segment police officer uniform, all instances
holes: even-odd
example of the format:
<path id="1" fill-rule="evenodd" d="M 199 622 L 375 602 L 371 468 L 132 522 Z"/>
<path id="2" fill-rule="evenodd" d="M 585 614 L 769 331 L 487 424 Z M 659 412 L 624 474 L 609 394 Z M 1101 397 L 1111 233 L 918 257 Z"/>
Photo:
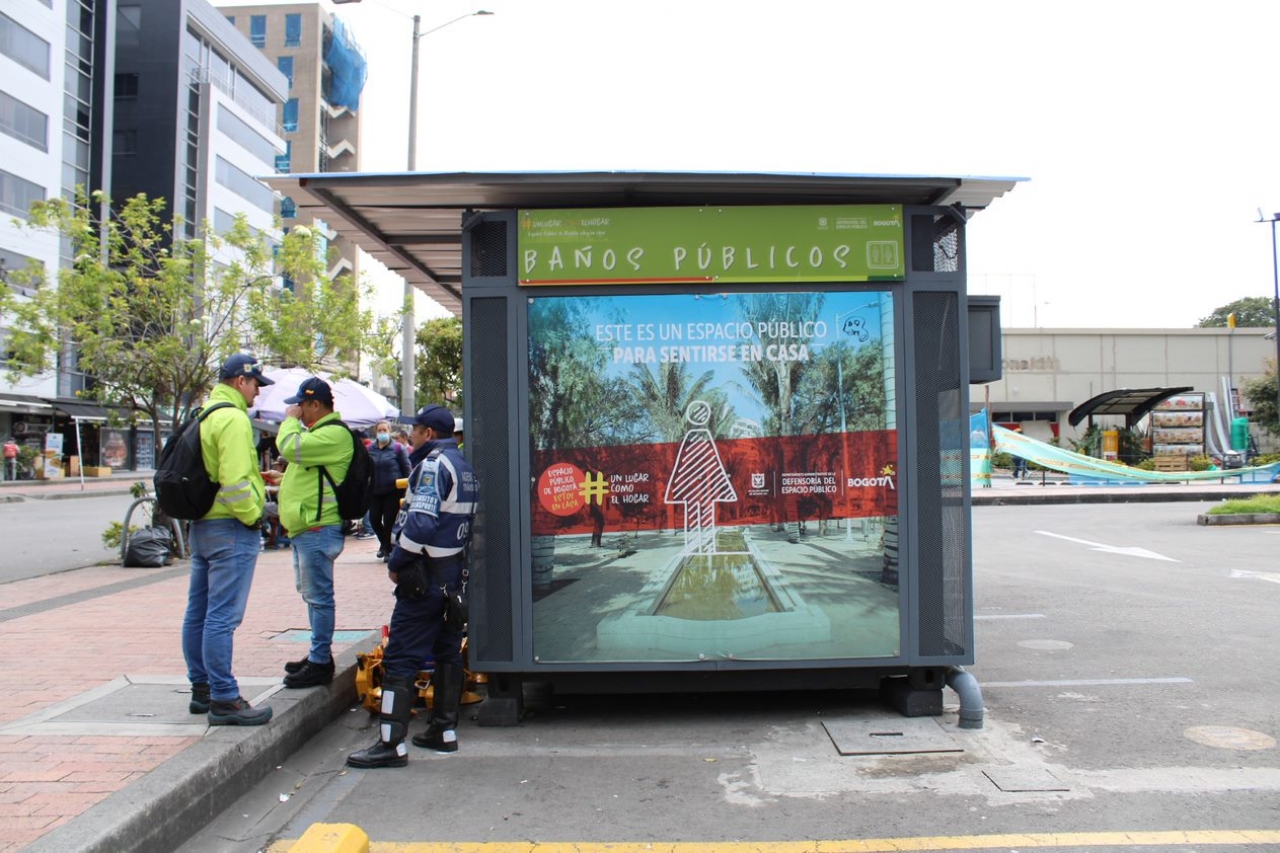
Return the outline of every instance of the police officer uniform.
<path id="1" fill-rule="evenodd" d="M 456 729 L 463 682 L 461 619 L 446 620 L 447 600 L 461 589 L 466 549 L 479 496 L 479 484 L 475 472 L 459 451 L 453 436 L 454 416 L 447 409 L 432 404 L 419 411 L 414 419 L 412 466 L 406 500 L 393 531 L 394 547 L 387 568 L 396 585 L 396 599 L 383 658 L 384 670 L 379 742 L 348 756 L 347 765 L 362 768 L 398 767 L 407 765 L 406 739 L 412 706 L 414 680 L 428 654 L 434 657 L 432 712 L 427 730 L 413 739 L 413 744 L 443 752 L 457 751 Z"/>

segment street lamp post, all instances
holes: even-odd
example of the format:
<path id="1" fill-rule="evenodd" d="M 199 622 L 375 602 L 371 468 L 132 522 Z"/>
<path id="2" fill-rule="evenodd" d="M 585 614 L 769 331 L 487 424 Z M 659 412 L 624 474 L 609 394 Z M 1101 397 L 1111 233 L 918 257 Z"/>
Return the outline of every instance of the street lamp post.
<path id="1" fill-rule="evenodd" d="M 411 415 L 416 411 L 415 374 L 415 329 L 414 288 L 406 276 L 404 283 L 404 299 L 402 327 L 402 357 L 401 362 L 402 378 L 400 398 L 401 415 Z M 420 15 L 413 16 L 408 142 L 408 171 L 416 171 L 417 116 L 419 53 L 419 42 L 421 38 L 470 17 L 493 15 L 490 11 L 478 10 L 455 18 L 426 31 L 420 31 Z"/>
<path id="2" fill-rule="evenodd" d="M 839 342 L 840 351 L 837 358 L 837 396 L 839 403 L 841 426 L 841 442 L 843 475 L 847 483 L 849 476 L 847 452 L 847 422 L 842 368 L 845 352 L 845 337 L 840 337 Z M 853 331 L 846 331 L 842 326 L 841 317 L 849 317 L 864 309 L 878 306 L 879 302 L 872 302 L 844 312 L 836 313 L 836 326 L 840 334 L 846 336 L 853 334 Z M 845 542 L 852 542 L 852 517 L 847 515 L 845 524 L 846 528 Z"/>
<path id="3" fill-rule="evenodd" d="M 1280 258 L 1277 254 L 1277 244 L 1276 225 L 1280 218 L 1280 213 L 1273 213 L 1269 220 L 1263 219 L 1259 210 L 1259 222 L 1270 221 L 1273 253 L 1273 316 L 1275 323 L 1276 362 L 1276 417 L 1280 422 Z"/>

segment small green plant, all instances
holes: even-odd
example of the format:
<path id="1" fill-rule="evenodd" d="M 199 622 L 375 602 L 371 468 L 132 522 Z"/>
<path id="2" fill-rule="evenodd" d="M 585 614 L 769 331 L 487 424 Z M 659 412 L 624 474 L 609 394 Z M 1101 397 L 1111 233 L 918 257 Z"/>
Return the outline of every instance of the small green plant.
<path id="1" fill-rule="evenodd" d="M 142 498 L 148 495 L 148 489 L 146 483 L 142 481 L 132 483 L 129 489 L 130 495 L 136 499 Z"/>
<path id="2" fill-rule="evenodd" d="M 1263 454 L 1256 456 L 1250 460 L 1250 465 L 1259 466 L 1263 466 L 1272 464 L 1276 462 L 1280 462 L 1280 453 L 1274 453 L 1272 454 Z"/>
<path id="3" fill-rule="evenodd" d="M 1248 499 L 1228 500 L 1210 509 L 1207 514 L 1212 515 L 1259 514 L 1280 514 L 1280 495 L 1261 495 Z"/>
<path id="4" fill-rule="evenodd" d="M 108 550 L 118 550 L 121 545 L 121 540 L 124 529 L 123 523 L 113 521 L 108 526 L 101 536 L 104 548 Z M 136 526 L 130 526 L 129 531 L 130 537 L 141 529 Z"/>
<path id="5" fill-rule="evenodd" d="M 18 458 L 18 466 L 21 471 L 29 472 L 33 477 L 35 461 L 39 454 L 36 449 L 26 444 L 19 445 Z"/>
<path id="6" fill-rule="evenodd" d="M 1213 460 L 1206 455 L 1188 457 L 1188 466 L 1191 471 L 1206 471 L 1211 469 L 1213 465 Z"/>
<path id="7" fill-rule="evenodd" d="M 1146 471 L 1154 471 L 1156 467 L 1156 463 L 1154 457 L 1149 457 L 1137 463 L 1134 467 Z"/>

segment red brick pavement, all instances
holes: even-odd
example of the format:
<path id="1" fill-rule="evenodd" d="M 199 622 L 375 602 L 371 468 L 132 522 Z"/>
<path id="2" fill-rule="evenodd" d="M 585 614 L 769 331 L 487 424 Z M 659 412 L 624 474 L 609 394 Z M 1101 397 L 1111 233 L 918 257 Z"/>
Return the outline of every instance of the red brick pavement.
<path id="1" fill-rule="evenodd" d="M 187 579 L 184 574 L 134 589 L 112 593 L 0 623 L 0 727 L 127 675 L 185 676 L 179 631 L 185 606 Z M 199 740 L 194 737 L 0 735 L 0 852 L 14 851 L 68 821 Z M 234 671 L 238 677 L 279 677 L 284 663 L 305 653 L 306 643 L 272 640 L 284 630 L 307 628 L 306 608 L 295 590 L 290 550 L 261 553 L 245 618 L 236 634 Z M 378 541 L 349 539 L 335 569 L 338 630 L 376 629 L 387 621 L 392 606 L 391 587 L 381 562 L 374 557 Z M 20 581 L 0 587 L 0 611 L 57 597 L 169 571 L 107 567 L 90 568 Z M 172 700 L 185 708 L 186 696 L 177 693 Z M 348 646 L 335 643 L 335 654 Z"/>

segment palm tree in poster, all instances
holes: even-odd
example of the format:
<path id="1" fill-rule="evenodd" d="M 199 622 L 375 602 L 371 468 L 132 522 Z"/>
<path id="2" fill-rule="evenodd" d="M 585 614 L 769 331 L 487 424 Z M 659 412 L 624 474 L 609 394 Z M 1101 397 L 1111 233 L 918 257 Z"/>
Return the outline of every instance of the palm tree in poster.
<path id="1" fill-rule="evenodd" d="M 796 434 L 795 422 L 805 420 L 808 413 L 795 411 L 795 392 L 808 366 L 806 362 L 774 359 L 743 363 L 743 374 L 765 410 L 765 431 L 767 435 L 783 436 Z M 817 320 L 825 300 L 821 293 L 775 293 L 739 296 L 738 302 L 741 319 L 757 329 L 781 328 L 782 324 L 793 325 Z M 758 335 L 758 342 L 762 344 L 808 344 L 810 338 L 773 336 Z"/>
<path id="2" fill-rule="evenodd" d="M 674 443 L 681 440 L 686 430 L 685 417 L 689 407 L 696 399 L 709 404 L 712 413 L 708 429 L 717 437 L 724 436 L 736 418 L 724 392 L 710 386 L 714 379 L 714 371 L 708 370 L 694 380 L 685 362 L 668 362 L 656 365 L 651 369 L 647 364 L 634 364 L 631 370 L 632 389 L 638 404 L 647 417 L 653 436 L 659 442 Z"/>

